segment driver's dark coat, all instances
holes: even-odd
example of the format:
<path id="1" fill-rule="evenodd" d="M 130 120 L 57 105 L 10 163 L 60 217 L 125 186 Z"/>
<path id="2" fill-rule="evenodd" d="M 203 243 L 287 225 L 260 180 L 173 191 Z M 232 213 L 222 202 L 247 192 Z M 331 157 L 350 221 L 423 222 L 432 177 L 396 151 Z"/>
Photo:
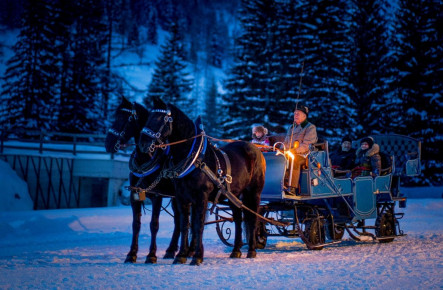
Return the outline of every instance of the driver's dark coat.
<path id="1" fill-rule="evenodd" d="M 355 161 L 356 157 L 356 151 L 353 147 L 348 151 L 343 151 L 340 147 L 340 149 L 332 154 L 331 155 L 331 162 L 333 166 L 339 166 L 339 169 L 344 170 L 351 170 L 354 166 Z"/>

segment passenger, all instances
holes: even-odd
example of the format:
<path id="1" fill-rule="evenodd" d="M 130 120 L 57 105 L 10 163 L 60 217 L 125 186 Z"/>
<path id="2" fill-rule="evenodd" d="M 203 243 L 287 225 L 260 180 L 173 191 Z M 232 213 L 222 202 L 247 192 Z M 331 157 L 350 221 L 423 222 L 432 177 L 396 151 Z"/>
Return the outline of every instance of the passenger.
<path id="1" fill-rule="evenodd" d="M 356 156 L 356 150 L 351 147 L 352 145 L 352 139 L 348 136 L 344 136 L 342 139 L 340 149 L 335 152 L 331 154 L 331 162 L 334 169 L 343 170 L 352 170 L 354 167 Z"/>
<path id="2" fill-rule="evenodd" d="M 269 146 L 270 145 L 268 135 L 267 137 L 268 132 L 267 128 L 266 128 L 262 126 L 254 126 L 252 129 L 252 143 L 256 144 Z"/>
<path id="3" fill-rule="evenodd" d="M 317 137 L 316 126 L 307 121 L 309 110 L 306 106 L 301 105 L 297 105 L 294 114 L 294 118 L 295 128 L 293 124 L 289 129 L 285 139 L 285 146 L 295 155 L 294 159 L 292 177 L 289 177 L 288 188 L 287 193 L 291 195 L 299 194 L 300 190 L 299 186 L 300 170 L 301 165 L 305 164 L 307 153 L 309 153 L 309 145 L 313 144 L 317 142 Z"/>
<path id="4" fill-rule="evenodd" d="M 354 169 L 355 173 L 354 172 L 353 177 L 360 175 L 363 176 L 376 176 L 380 175 L 381 169 L 381 158 L 379 152 L 379 145 L 375 143 L 372 137 L 366 137 L 361 139 L 360 143 L 361 147 L 357 150 L 356 155 L 356 159 L 355 164 L 357 167 L 357 169 Z"/>

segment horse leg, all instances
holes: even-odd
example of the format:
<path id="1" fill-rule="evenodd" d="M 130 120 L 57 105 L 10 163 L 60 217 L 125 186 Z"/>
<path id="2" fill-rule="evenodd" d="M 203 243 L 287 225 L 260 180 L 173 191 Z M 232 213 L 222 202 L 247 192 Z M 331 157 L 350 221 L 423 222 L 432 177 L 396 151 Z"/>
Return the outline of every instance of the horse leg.
<path id="1" fill-rule="evenodd" d="M 231 206 L 231 210 L 233 214 L 233 216 L 235 227 L 235 231 L 234 246 L 230 256 L 230 258 L 240 258 L 242 254 L 241 251 L 241 247 L 243 246 L 242 237 L 242 211 L 238 208 L 234 206 Z"/>
<path id="2" fill-rule="evenodd" d="M 189 224 L 190 208 L 190 204 L 182 204 L 182 203 L 178 201 L 178 205 L 180 217 L 180 226 L 181 238 L 180 249 L 174 260 L 173 264 L 182 264 L 186 263 L 188 255 L 189 248 L 188 247 L 188 242 Z"/>
<path id="3" fill-rule="evenodd" d="M 127 263 L 135 263 L 137 258 L 138 246 L 138 239 L 140 231 L 141 225 L 141 202 L 135 201 L 131 201 L 131 205 L 133 217 L 132 228 L 132 241 L 129 253 L 128 253 L 126 258 L 124 262 Z"/>
<path id="4" fill-rule="evenodd" d="M 174 228 L 173 233 L 170 244 L 169 245 L 163 258 L 166 259 L 172 259 L 175 257 L 175 253 L 178 249 L 178 242 L 180 235 L 180 216 L 178 207 L 175 198 L 171 198 L 171 205 L 173 210 L 174 216 Z"/>
<path id="5" fill-rule="evenodd" d="M 191 238 L 190 245 L 189 243 L 188 257 L 193 257 L 195 254 L 197 244 L 196 237 L 196 236 L 193 232 L 192 227 L 190 231 Z M 195 210 L 193 210 L 191 214 L 191 221 L 193 221 L 195 217 Z M 193 222 L 190 223 L 193 224 Z"/>
<path id="6" fill-rule="evenodd" d="M 149 253 L 146 258 L 145 263 L 150 264 L 155 264 L 157 261 L 156 253 L 157 249 L 156 239 L 159 228 L 159 218 L 161 209 L 162 201 L 162 197 L 153 197 L 152 199 L 151 197 L 152 205 L 152 210 L 150 226 L 151 236 L 151 240 L 150 249 Z"/>
<path id="7" fill-rule="evenodd" d="M 245 224 L 248 240 L 248 251 L 247 258 L 256 258 L 257 234 L 257 215 L 253 214 L 246 210 L 244 213 Z M 253 211 L 258 212 L 260 200 L 256 198 L 255 190 L 252 190 L 243 194 L 244 200 L 245 205 Z"/>
<path id="8" fill-rule="evenodd" d="M 207 198 L 202 198 L 195 205 L 192 212 L 192 235 L 195 240 L 195 252 L 192 259 L 190 265 L 200 265 L 203 261 L 204 255 L 203 236 L 205 217 L 207 206 Z"/>
<path id="9" fill-rule="evenodd" d="M 245 212 L 245 225 L 247 233 L 248 239 L 248 251 L 247 258 L 255 258 L 256 256 L 256 243 L 257 223 L 257 219 L 255 215 L 248 212 Z"/>

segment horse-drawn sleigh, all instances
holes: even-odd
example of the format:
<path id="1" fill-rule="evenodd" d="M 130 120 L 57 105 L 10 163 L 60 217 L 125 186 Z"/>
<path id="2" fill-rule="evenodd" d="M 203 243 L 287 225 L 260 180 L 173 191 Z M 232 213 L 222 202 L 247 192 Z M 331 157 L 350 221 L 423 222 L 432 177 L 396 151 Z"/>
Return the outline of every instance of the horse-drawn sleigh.
<path id="1" fill-rule="evenodd" d="M 298 196 L 286 195 L 284 188 L 284 178 L 286 170 L 290 167 L 291 157 L 287 155 L 273 152 L 264 152 L 266 163 L 266 172 L 265 185 L 261 195 L 260 213 L 264 216 L 287 224 L 286 226 L 277 226 L 261 221 L 259 225 L 258 238 L 261 247 L 265 246 L 267 238 L 273 236 L 283 236 L 291 238 L 301 238 L 309 249 L 321 249 L 326 245 L 339 242 L 346 231 L 350 237 L 358 241 L 378 241 L 382 243 L 392 242 L 396 237 L 404 235 L 398 220 L 405 214 L 396 212 L 396 208 L 406 207 L 406 197 L 402 195 L 399 189 L 401 176 L 414 176 L 420 174 L 420 142 L 412 138 L 399 135 L 374 135 L 374 139 L 392 159 L 391 167 L 382 169 L 382 174 L 376 177 L 366 176 L 351 178 L 345 175 L 335 176 L 335 171 L 331 166 L 327 142 L 314 144 L 308 157 L 300 177 L 301 192 Z M 217 224 L 217 232 L 220 238 L 225 244 L 229 245 L 230 231 L 228 222 Z"/>
<path id="2" fill-rule="evenodd" d="M 268 236 L 300 237 L 309 249 L 321 249 L 326 245 L 340 242 L 345 232 L 358 241 L 371 240 L 390 243 L 396 237 L 404 235 L 398 221 L 404 214 L 394 212 L 398 201 L 404 205 L 406 198 L 399 192 L 400 176 L 420 174 L 420 142 L 409 137 L 397 135 L 374 136 L 375 140 L 393 159 L 392 166 L 383 170 L 384 174 L 376 177 L 358 177 L 354 179 L 334 176 L 334 171 L 331 167 L 327 142 L 313 145 L 301 174 L 300 182 L 301 190 L 297 196 L 286 195 L 284 188 L 286 172 L 292 160 L 285 150 L 274 149 L 270 152 L 261 152 L 256 146 L 246 142 L 234 142 L 220 149 L 211 142 L 210 137 L 205 134 L 199 120 L 193 122 L 184 113 L 174 106 L 155 99 L 153 111 L 149 112 L 137 104 L 123 100 L 116 113 L 116 120 L 109 131 L 106 146 L 108 152 L 115 152 L 133 136 L 137 145 L 130 159 L 131 204 L 133 212 L 133 237 L 131 247 L 125 262 L 135 262 L 138 248 L 138 236 L 140 229 L 141 206 L 145 195 L 154 201 L 151 222 L 151 247 L 145 263 L 156 263 L 156 239 L 162 197 L 172 197 L 173 202 L 175 229 L 165 258 L 175 258 L 174 263 L 185 263 L 188 257 L 192 257 L 191 264 L 198 265 L 203 262 L 203 230 L 208 210 L 214 214 L 217 232 L 222 242 L 234 247 L 230 257 L 239 259 L 243 242 L 241 224 L 246 224 L 246 239 L 249 245 L 247 258 L 256 257 L 256 248 L 265 248 Z M 177 248 L 179 231 L 181 235 L 180 251 L 174 256 Z M 189 228 L 192 234 L 192 242 L 188 241 Z M 371 226 L 366 221 L 375 219 Z M 213 204 L 210 211 L 207 203 Z"/>

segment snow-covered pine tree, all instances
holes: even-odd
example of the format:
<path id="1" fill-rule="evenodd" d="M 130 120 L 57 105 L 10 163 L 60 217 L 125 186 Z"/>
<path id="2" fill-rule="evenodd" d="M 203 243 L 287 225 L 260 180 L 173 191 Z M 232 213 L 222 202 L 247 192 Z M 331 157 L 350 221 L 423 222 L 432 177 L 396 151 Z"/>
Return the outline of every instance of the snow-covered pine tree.
<path id="1" fill-rule="evenodd" d="M 350 28 L 351 17 L 348 2 L 341 0 L 322 0 L 313 5 L 310 1 L 306 1 L 300 8 L 302 12 L 302 25 L 308 28 L 303 37 L 303 43 L 305 74 L 303 81 L 303 102 L 311 109 L 310 118 L 317 127 L 319 137 L 331 141 L 339 141 L 344 134 L 353 134 L 357 125 L 355 121 L 356 113 L 354 104 L 351 98 L 352 94 L 352 86 L 350 78 L 351 47 Z"/>
<path id="2" fill-rule="evenodd" d="M 134 19 L 134 23 L 139 26 L 145 25 L 148 20 L 148 16 L 150 7 L 151 6 L 153 1 L 139 0 L 130 0 L 130 6 L 131 14 Z"/>
<path id="3" fill-rule="evenodd" d="M 127 45 L 127 40 L 129 39 L 130 31 L 132 27 L 131 23 L 132 24 L 134 20 L 131 13 L 130 4 L 130 0 L 114 0 L 116 7 L 119 7 L 116 19 L 117 24 L 116 27 L 117 34 L 121 36 L 121 49 L 125 49 Z"/>
<path id="4" fill-rule="evenodd" d="M 156 7 L 150 2 L 148 3 L 147 28 L 147 40 L 152 44 L 157 44 L 158 42 L 158 30 L 157 32 L 158 26 L 158 13 Z"/>
<path id="5" fill-rule="evenodd" d="M 144 100 L 144 102 L 147 107 L 151 107 L 152 97 L 157 96 L 162 98 L 165 102 L 169 102 L 177 106 L 187 114 L 190 114 L 194 108 L 190 107 L 190 101 L 188 98 L 189 93 L 192 91 L 193 83 L 192 77 L 187 70 L 187 65 L 183 59 L 184 51 L 184 44 L 183 44 L 177 23 L 173 21 L 170 28 L 170 35 L 167 41 L 161 46 L 159 58 L 155 62 L 156 67 L 149 87 L 147 96 Z"/>
<path id="6" fill-rule="evenodd" d="M 130 24 L 131 26 L 128 36 L 128 42 L 127 42 L 129 47 L 138 47 L 140 44 L 139 37 L 139 26 L 135 21 Z"/>
<path id="7" fill-rule="evenodd" d="M 373 133 L 384 133 L 392 131 L 390 120 L 385 113 L 389 102 L 386 91 L 387 87 L 386 81 L 389 80 L 392 65 L 388 56 L 390 51 L 389 47 L 386 11 L 383 1 L 375 0 L 360 0 L 352 2 L 352 26 L 351 30 L 353 39 L 351 70 L 352 87 L 354 88 L 353 99 L 357 105 L 357 123 L 361 125 L 357 134 L 361 136 Z"/>
<path id="8" fill-rule="evenodd" d="M 419 139 L 423 141 L 422 152 L 422 163 L 425 167 L 423 174 L 426 183 L 442 183 L 442 177 L 442 121 L 441 114 L 443 107 L 442 97 L 443 91 L 442 79 L 443 63 L 443 47 L 441 27 L 443 7 L 441 1 L 431 0 L 401 0 L 397 18 L 398 22 L 397 28 L 396 65 L 398 72 L 397 82 L 399 103 L 395 112 L 398 126 L 398 132 Z"/>
<path id="9" fill-rule="evenodd" d="M 158 14 L 158 22 L 162 28 L 166 30 L 169 29 L 170 25 L 174 21 L 175 15 L 174 17 L 176 7 L 175 6 L 174 0 L 162 0 L 160 1 L 154 1 L 157 8 Z"/>
<path id="10" fill-rule="evenodd" d="M 426 167 L 432 184 L 439 185 L 443 184 L 443 120 L 442 116 L 443 108 L 443 31 L 440 27 L 443 27 L 443 2 L 436 0 L 427 0 L 425 3 L 425 10 L 427 17 L 427 21 L 424 28 L 425 36 L 423 39 L 424 56 L 425 62 L 428 66 L 428 70 L 425 74 L 425 79 L 427 83 L 424 94 L 425 102 L 427 104 L 428 124 L 428 129 L 424 135 L 425 148 L 424 152 L 424 157 L 427 161 Z"/>
<path id="11" fill-rule="evenodd" d="M 13 29 L 20 28 L 21 18 L 24 8 L 26 0 L 2 0 L 0 3 L 0 24 L 9 29 Z"/>
<path id="12" fill-rule="evenodd" d="M 69 43 L 63 62 L 62 78 L 63 80 L 60 93 L 60 115 L 58 121 L 58 127 L 61 132 L 82 133 L 103 132 L 104 127 L 102 98 L 103 88 L 102 83 L 103 79 L 107 77 L 105 66 L 107 28 L 104 22 L 104 1 L 82 0 L 75 2 L 73 9 L 73 22 L 71 28 L 70 38 L 65 40 Z"/>
<path id="13" fill-rule="evenodd" d="M 276 54 L 276 34 L 278 18 L 275 0 L 242 0 L 241 17 L 242 33 L 237 40 L 235 51 L 235 63 L 226 82 L 227 94 L 223 97 L 227 107 L 227 118 L 224 124 L 225 137 L 245 139 L 250 139 L 250 129 L 253 124 L 260 124 L 269 125 L 269 111 L 273 109 L 275 99 L 281 92 L 276 92 L 273 80 L 278 71 L 278 63 L 273 61 Z"/>
<path id="14" fill-rule="evenodd" d="M 275 72 L 273 76 L 272 82 L 275 92 L 271 99 L 271 105 L 268 112 L 269 116 L 269 124 L 268 128 L 271 134 L 286 131 L 289 126 L 293 121 L 293 112 L 300 97 L 303 98 L 303 93 L 298 91 L 304 87 L 301 83 L 303 76 L 302 69 L 304 65 L 303 41 L 306 37 L 311 38 L 307 33 L 306 28 L 300 20 L 302 17 L 300 6 L 302 3 L 299 1 L 288 1 L 287 3 L 283 2 L 278 4 L 278 26 L 276 32 L 275 53 L 272 61 L 276 64 L 274 67 Z"/>
<path id="15" fill-rule="evenodd" d="M 54 123 L 54 119 L 57 115 L 55 106 L 57 75 L 58 71 L 56 50 L 54 50 L 55 36 L 51 27 L 54 14 L 53 0 L 44 0 L 34 1 L 25 1 L 21 30 L 14 48 L 15 55 L 7 62 L 7 69 L 4 78 L 5 83 L 1 92 L 0 121 L 4 130 L 16 130 L 17 128 L 33 130 L 50 130 Z"/>
<path id="16" fill-rule="evenodd" d="M 213 66 L 219 68 L 221 68 L 222 64 L 223 53 L 224 49 L 220 43 L 221 38 L 218 31 L 216 30 L 215 29 L 214 33 L 209 34 L 211 35 L 209 39 L 208 38 L 209 43 L 208 56 L 208 62 Z"/>
<path id="17" fill-rule="evenodd" d="M 219 109 L 219 100 L 220 96 L 219 95 L 216 81 L 213 75 L 208 78 L 206 78 L 205 109 L 203 116 L 202 115 L 205 130 L 208 135 L 216 137 L 221 136 L 222 132 L 221 133 L 221 129 L 222 123 L 221 125 L 220 118 L 221 112 Z"/>

